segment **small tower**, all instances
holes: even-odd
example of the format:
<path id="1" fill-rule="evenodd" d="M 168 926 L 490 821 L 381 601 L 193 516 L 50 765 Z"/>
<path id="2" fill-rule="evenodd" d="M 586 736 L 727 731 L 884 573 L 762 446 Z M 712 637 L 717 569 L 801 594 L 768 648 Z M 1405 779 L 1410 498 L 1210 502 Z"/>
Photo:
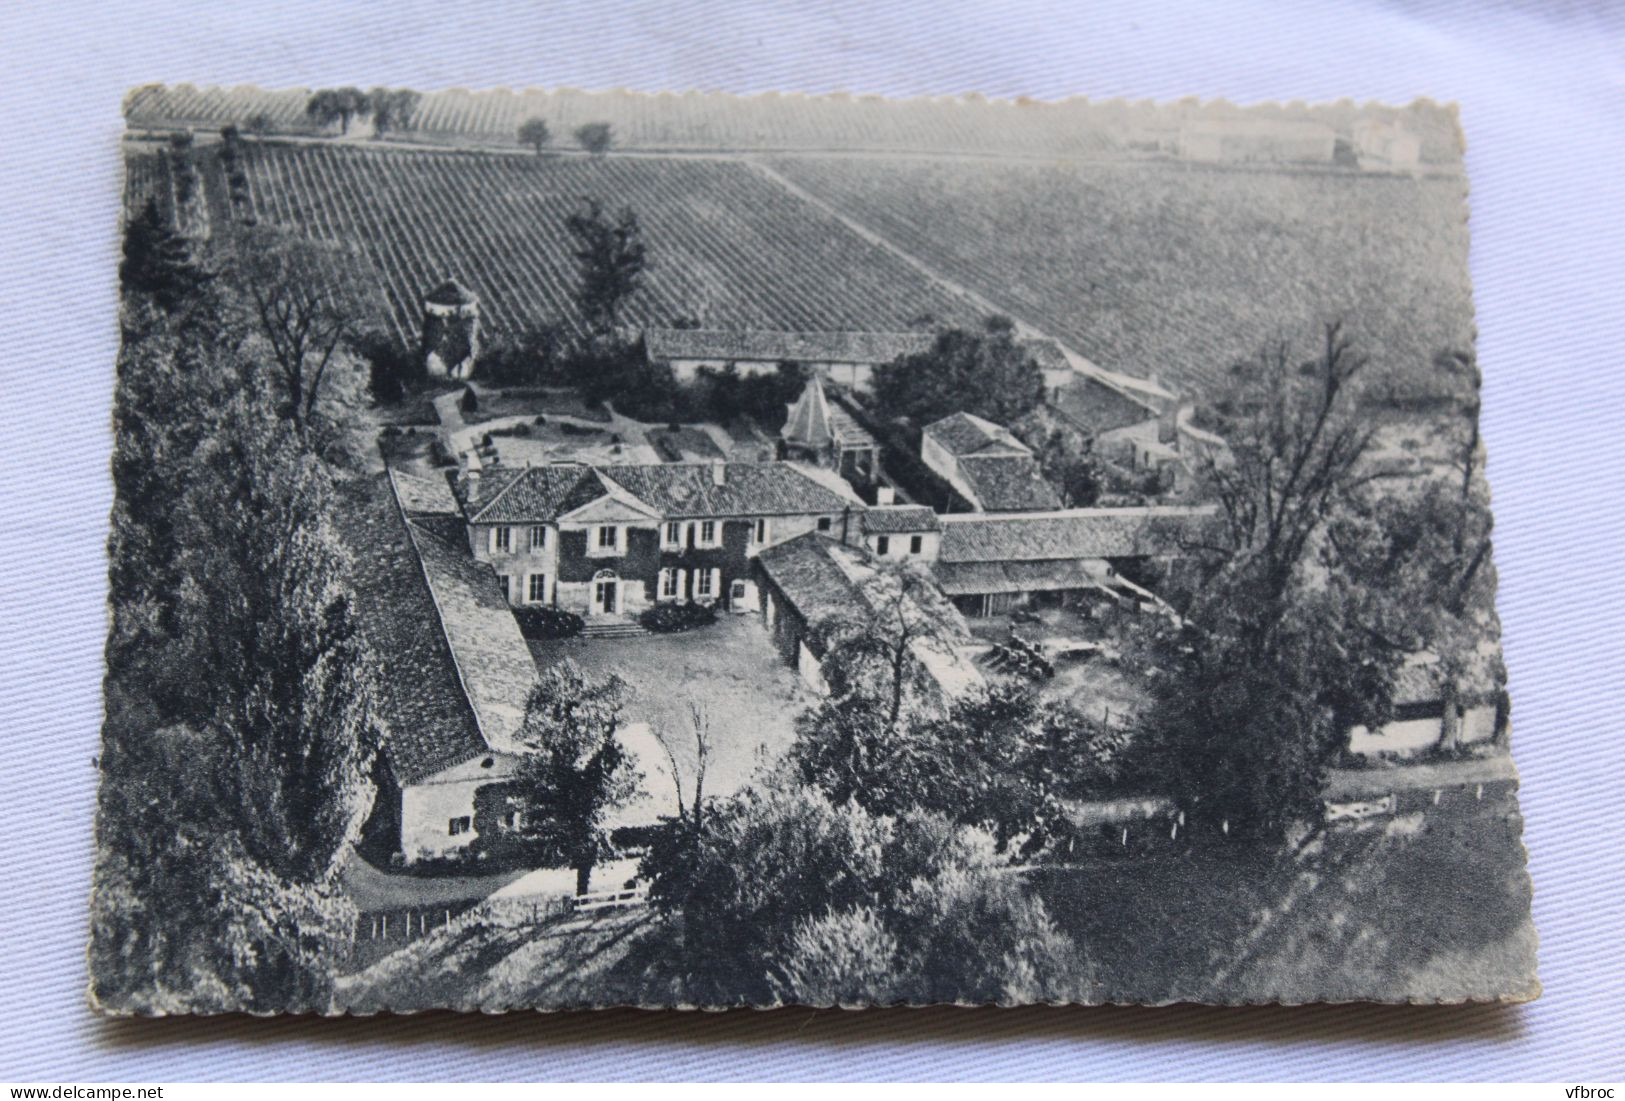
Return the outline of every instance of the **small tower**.
<path id="1" fill-rule="evenodd" d="M 835 435 L 829 402 L 822 385 L 821 379 L 815 375 L 807 380 L 801 393 L 795 402 L 789 405 L 786 423 L 780 431 L 786 458 L 808 461 L 824 466 L 835 467 Z"/>
<path id="2" fill-rule="evenodd" d="M 463 380 L 471 376 L 479 351 L 479 301 L 477 296 L 454 280 L 448 280 L 424 295 L 421 350 L 429 376 Z"/>
<path id="3" fill-rule="evenodd" d="M 800 395 L 788 408 L 786 422 L 780 433 L 780 452 L 785 459 L 807 462 L 836 471 L 855 486 L 866 487 L 874 483 L 877 470 L 878 442 L 854 417 L 826 394 L 821 377 L 816 374 L 808 378 Z"/>

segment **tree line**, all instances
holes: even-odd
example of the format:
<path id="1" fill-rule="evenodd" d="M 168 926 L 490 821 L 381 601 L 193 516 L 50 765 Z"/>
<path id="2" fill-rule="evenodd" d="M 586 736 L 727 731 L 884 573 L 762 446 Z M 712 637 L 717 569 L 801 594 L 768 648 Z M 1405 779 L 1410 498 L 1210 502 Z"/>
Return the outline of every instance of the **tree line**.
<path id="1" fill-rule="evenodd" d="M 306 281 L 301 249 L 285 241 L 249 243 L 241 263 L 203 256 L 148 206 L 127 228 L 121 265 L 123 338 L 115 388 L 114 508 L 109 546 L 111 610 L 98 814 L 92 962 L 95 995 L 106 1006 L 140 1011 L 325 1008 L 356 914 L 338 882 L 339 867 L 371 804 L 371 762 L 386 732 L 376 709 L 378 664 L 359 631 L 346 551 L 334 523 L 334 494 L 350 460 L 344 403 L 359 397 L 358 368 L 343 351 L 347 320 Z"/>

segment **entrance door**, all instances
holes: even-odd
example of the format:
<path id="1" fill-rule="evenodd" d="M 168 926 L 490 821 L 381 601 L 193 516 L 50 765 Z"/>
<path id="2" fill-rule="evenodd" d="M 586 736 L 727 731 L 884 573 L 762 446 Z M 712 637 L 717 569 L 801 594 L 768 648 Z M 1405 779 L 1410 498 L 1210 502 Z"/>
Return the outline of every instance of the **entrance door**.
<path id="1" fill-rule="evenodd" d="M 615 614 L 618 610 L 618 580 L 612 577 L 595 580 L 593 592 L 593 610 L 595 614 Z"/>

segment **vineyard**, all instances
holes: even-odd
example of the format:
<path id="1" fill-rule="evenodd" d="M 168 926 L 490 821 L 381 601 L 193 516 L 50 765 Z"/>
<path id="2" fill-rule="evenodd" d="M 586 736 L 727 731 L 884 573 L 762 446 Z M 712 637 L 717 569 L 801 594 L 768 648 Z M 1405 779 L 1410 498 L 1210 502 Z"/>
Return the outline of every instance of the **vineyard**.
<path id="1" fill-rule="evenodd" d="M 571 293 L 577 278 L 564 220 L 586 195 L 638 212 L 651 254 L 646 283 L 624 312 L 629 325 L 668 324 L 688 317 L 708 327 L 890 332 L 928 313 L 949 323 L 975 322 L 982 312 L 951 288 L 958 283 L 1108 367 L 1200 392 L 1229 365 L 1282 336 L 1310 355 L 1320 321 L 1341 318 L 1373 365 L 1372 375 L 1406 398 L 1427 395 L 1436 351 L 1470 345 L 1472 330 L 1461 179 L 1318 172 L 1257 172 L 1172 164 L 1029 164 L 918 158 L 783 156 L 761 163 L 719 156 L 551 157 L 399 149 L 376 143 L 248 142 L 243 144 L 246 202 L 232 211 L 213 147 L 198 146 L 202 184 L 189 208 L 176 212 L 173 153 L 133 151 L 129 158 L 130 202 L 156 194 L 162 209 L 193 230 L 251 217 L 357 250 L 377 274 L 385 325 L 407 340 L 417 334 L 422 292 L 451 276 L 477 291 L 488 332 L 509 336 L 546 322 L 580 331 Z M 940 283 L 772 178 L 775 172 L 943 276 Z"/>
<path id="2" fill-rule="evenodd" d="M 1468 346 L 1472 332 L 1464 186 L 1459 178 L 1239 171 L 1170 164 L 1065 165 L 983 164 L 973 171 L 944 160 L 785 157 L 772 161 L 774 170 L 953 279 L 1108 367 L 1198 390 L 1230 364 L 1257 351 L 1267 341 L 1287 335 L 1308 355 L 1320 320 L 1342 317 L 1382 378 L 1421 388 L 1436 350 Z"/>
<path id="3" fill-rule="evenodd" d="M 573 130 L 584 123 L 607 122 L 613 129 L 617 148 L 674 151 L 767 151 L 973 154 L 1058 159 L 1133 157 L 1167 151 L 1186 119 L 1237 117 L 1242 109 L 1221 103 L 1156 105 L 1146 102 L 1068 100 L 1058 103 L 941 99 L 884 100 L 876 97 L 768 95 L 736 97 L 713 93 L 643 95 L 533 89 L 521 91 L 426 91 L 405 132 L 388 134 L 388 140 L 516 148 L 518 125 L 532 117 L 547 120 L 555 149 L 575 149 Z M 202 88 L 181 84 L 137 88 L 125 99 L 125 115 L 131 131 L 216 130 L 229 123 L 245 128 L 258 115 L 270 133 L 303 135 L 334 132 L 314 125 L 304 113 L 311 89 Z M 1424 164 L 1459 164 L 1462 149 L 1453 114 L 1424 104 L 1401 109 L 1332 104 L 1317 107 L 1307 114 L 1348 138 L 1357 117 L 1399 120 L 1420 139 Z M 1246 118 L 1304 118 L 1306 112 L 1277 107 L 1251 108 Z M 363 120 L 353 132 L 368 132 Z"/>
<path id="4" fill-rule="evenodd" d="M 573 91 L 475 92 L 454 90 L 426 93 L 412 119 L 410 132 L 393 135 L 394 139 L 447 144 L 517 146 L 517 127 L 529 117 L 545 118 L 551 128 L 555 148 L 573 149 L 573 129 L 588 122 L 610 123 L 617 146 L 647 150 L 699 150 L 830 149 L 884 151 L 968 151 L 1083 156 L 1109 151 L 1113 142 L 1102 124 L 1102 107 L 1081 103 L 1056 106 L 921 99 L 899 102 L 857 97 L 805 97 L 770 95 L 742 98 L 703 93 L 638 96 Z M 309 89 L 201 88 L 183 85 L 139 87 L 125 100 L 125 116 L 132 130 L 215 129 L 262 115 L 272 131 L 284 134 L 320 133 L 304 113 Z"/>
<path id="5" fill-rule="evenodd" d="M 687 317 L 713 327 L 894 332 L 926 312 L 948 321 L 971 322 L 979 316 L 969 304 L 742 163 L 727 160 L 662 158 L 535 158 L 460 152 L 406 151 L 323 144 L 249 143 L 243 154 L 251 208 L 233 211 L 358 251 L 376 272 L 388 326 L 404 339 L 416 338 L 423 292 L 452 276 L 478 293 L 486 330 L 509 336 L 548 322 L 580 329 L 572 297 L 577 275 L 564 219 L 588 196 L 634 209 L 642 224 L 650 258 L 644 288 L 630 301 L 622 319 L 632 325 L 665 324 Z M 168 165 L 156 153 L 131 154 L 129 204 L 140 203 L 142 186 L 166 190 Z M 212 151 L 203 151 L 205 186 L 212 224 L 222 224 L 225 189 Z"/>

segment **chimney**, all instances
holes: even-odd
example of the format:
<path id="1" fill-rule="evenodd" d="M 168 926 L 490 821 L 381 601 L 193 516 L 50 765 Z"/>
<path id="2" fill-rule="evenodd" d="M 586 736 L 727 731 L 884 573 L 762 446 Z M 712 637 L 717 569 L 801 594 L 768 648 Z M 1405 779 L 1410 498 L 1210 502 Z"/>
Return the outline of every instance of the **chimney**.
<path id="1" fill-rule="evenodd" d="M 895 504 L 895 492 L 893 487 L 885 485 L 876 486 L 876 504 L 879 506 L 889 506 Z"/>
<path id="2" fill-rule="evenodd" d="M 480 496 L 480 485 L 482 469 L 482 463 L 475 449 L 471 448 L 463 453 L 465 472 L 465 493 L 468 504 L 478 504 Z"/>
<path id="3" fill-rule="evenodd" d="M 715 462 L 710 464 L 711 470 L 711 482 L 714 487 L 723 487 L 726 483 L 726 470 L 724 462 Z"/>

